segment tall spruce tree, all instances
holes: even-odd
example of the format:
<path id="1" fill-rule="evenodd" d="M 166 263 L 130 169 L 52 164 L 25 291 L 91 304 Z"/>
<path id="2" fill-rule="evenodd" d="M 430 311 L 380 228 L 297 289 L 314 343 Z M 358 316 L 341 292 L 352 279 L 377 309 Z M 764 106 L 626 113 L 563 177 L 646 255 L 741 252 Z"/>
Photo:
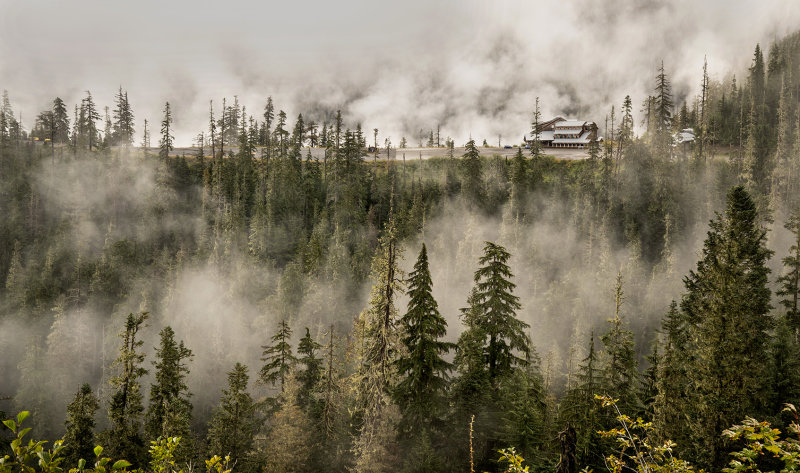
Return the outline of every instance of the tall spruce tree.
<path id="1" fill-rule="evenodd" d="M 322 364 L 323 360 L 317 356 L 317 352 L 323 347 L 312 338 L 308 327 L 306 327 L 304 337 L 300 339 L 297 350 L 298 356 L 298 362 L 304 367 L 297 375 L 299 386 L 298 399 L 301 407 L 308 411 L 313 411 L 314 416 L 318 414 L 316 407 L 317 403 L 314 396 L 318 388 L 318 385 L 322 378 Z"/>
<path id="2" fill-rule="evenodd" d="M 90 463 L 94 457 L 95 438 L 94 434 L 95 422 L 94 416 L 99 407 L 99 402 L 88 383 L 83 385 L 67 408 L 66 432 L 64 436 L 64 454 L 66 465 L 77 465 L 79 460 L 83 459 Z"/>
<path id="3" fill-rule="evenodd" d="M 426 245 L 423 243 L 420 253 L 407 281 L 409 300 L 407 312 L 400 320 L 403 333 L 402 342 L 405 346 L 407 354 L 397 360 L 398 373 L 401 379 L 395 391 L 395 396 L 403 416 L 399 431 L 414 436 L 420 434 L 422 429 L 434 429 L 441 428 L 442 418 L 446 405 L 445 394 L 452 365 L 443 358 L 456 345 L 440 340 L 445 336 L 447 325 L 445 320 L 439 312 L 437 303 L 432 294 L 432 282 L 429 268 Z"/>
<path id="4" fill-rule="evenodd" d="M 141 421 L 144 410 L 141 391 L 140 380 L 148 371 L 141 366 L 146 356 L 140 351 L 143 344 L 139 332 L 145 325 L 148 316 L 147 312 L 137 315 L 129 314 L 126 320 L 124 331 L 119 334 L 122 341 L 118 357 L 113 364 L 118 370 L 118 374 L 111 379 L 111 384 L 115 391 L 109 404 L 108 414 L 112 425 L 110 430 L 105 433 L 103 444 L 107 447 L 113 458 L 125 458 L 135 466 L 144 466 L 147 460 L 144 440 L 141 434 Z"/>
<path id="5" fill-rule="evenodd" d="M 745 416 L 763 417 L 768 414 L 769 384 L 762 379 L 762 375 L 769 372 L 769 359 L 763 356 L 770 346 L 773 321 L 769 314 L 771 292 L 767 285 L 770 269 L 765 265 L 773 252 L 766 248 L 766 232 L 760 225 L 755 203 L 743 186 L 730 189 L 725 212 L 712 220 L 700 261 L 685 279 L 686 292 L 680 305 L 688 320 L 690 333 L 690 364 L 687 372 L 693 394 L 691 404 L 694 420 L 688 425 L 692 434 L 690 441 L 697 448 L 696 461 L 703 467 L 720 468 L 727 463 L 727 452 L 720 432 Z"/>
<path id="6" fill-rule="evenodd" d="M 508 265 L 510 254 L 500 245 L 486 241 L 483 253 L 479 260 L 480 267 L 475 273 L 474 278 L 475 286 L 471 326 L 479 327 L 484 336 L 483 349 L 489 379 L 493 387 L 497 388 L 501 377 L 510 373 L 513 367 L 526 364 L 531 351 L 530 340 L 525 332 L 530 326 L 516 317 L 516 311 L 521 308 L 518 297 L 512 294 L 516 286 L 511 280 L 513 275 Z"/>
<path id="7" fill-rule="evenodd" d="M 248 391 L 248 383 L 249 379 L 247 366 L 237 362 L 228 374 L 228 388 L 222 390 L 222 396 L 216 409 L 209 423 L 209 430 L 208 437 L 210 454 L 224 456 L 229 455 L 239 470 L 250 471 L 248 462 L 258 424 L 255 414 L 255 403 Z"/>
<path id="8" fill-rule="evenodd" d="M 159 156 L 163 159 L 167 159 L 170 153 L 174 148 L 173 144 L 174 140 L 174 136 L 172 134 L 172 124 L 173 122 L 171 110 L 169 102 L 166 102 L 163 110 L 164 116 L 161 123 L 161 138 L 159 143 L 160 149 Z"/>
<path id="9" fill-rule="evenodd" d="M 621 316 L 621 310 L 624 299 L 622 274 L 618 272 L 614 292 L 615 310 L 614 317 L 607 320 L 610 325 L 608 332 L 601 337 L 605 350 L 604 378 L 606 393 L 619 401 L 619 407 L 624 412 L 638 413 L 642 406 L 638 398 L 639 384 L 639 376 L 634 343 L 633 334 L 625 325 Z"/>
<path id="10" fill-rule="evenodd" d="M 187 363 L 192 358 L 192 351 L 184 346 L 183 341 L 176 342 L 174 330 L 168 326 L 160 331 L 160 345 L 156 351 L 156 358 L 153 362 L 155 369 L 155 382 L 151 385 L 149 406 L 146 416 L 146 431 L 150 439 L 164 438 L 178 436 L 184 437 L 182 447 L 188 445 L 189 437 L 192 405 L 189 400 L 190 395 L 186 381 L 189 370 Z"/>
<path id="11" fill-rule="evenodd" d="M 260 382 L 273 386 L 278 382 L 283 393 L 286 377 L 290 369 L 296 361 L 295 357 L 292 353 L 291 345 L 290 343 L 292 332 L 286 320 L 281 320 L 278 325 L 278 330 L 275 335 L 271 338 L 272 344 L 268 345 L 262 346 L 263 351 L 261 360 L 265 362 L 260 372 Z"/>

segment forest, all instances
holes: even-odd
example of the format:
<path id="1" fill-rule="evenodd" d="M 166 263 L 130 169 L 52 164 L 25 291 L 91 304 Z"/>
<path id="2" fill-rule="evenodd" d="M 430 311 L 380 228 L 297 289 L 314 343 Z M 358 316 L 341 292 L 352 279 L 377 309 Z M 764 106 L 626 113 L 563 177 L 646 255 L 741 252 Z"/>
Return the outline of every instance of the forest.
<path id="1" fill-rule="evenodd" d="M 638 107 L 626 96 L 598 124 L 606 141 L 592 145 L 584 160 L 557 160 L 536 144 L 508 159 L 487 153 L 471 139 L 458 156 L 454 140 L 430 131 L 429 147 L 441 144 L 440 156 L 424 160 L 381 159 L 378 139 L 340 113 L 298 115 L 293 124 L 270 96 L 255 115 L 235 98 L 209 102 L 207 128 L 199 131 L 191 154 L 175 152 L 173 113 L 167 101 L 160 123 L 136 122 L 134 101 L 121 86 L 110 107 L 101 108 L 90 93 L 72 108 L 57 96 L 27 129 L 4 91 L 0 112 L 0 419 L 8 419 L 0 434 L 0 472 L 125 471 L 293 472 L 676 471 L 795 471 L 800 463 L 800 423 L 795 408 L 800 392 L 800 31 L 749 53 L 750 68 L 719 81 L 698 67 L 696 94 L 676 104 L 667 67 L 653 71 L 652 94 Z M 692 146 L 673 146 L 673 132 L 692 127 L 698 137 Z M 525 128 L 535 133 L 542 118 L 537 100 Z M 324 149 L 324 158 L 312 158 L 310 147 Z"/>

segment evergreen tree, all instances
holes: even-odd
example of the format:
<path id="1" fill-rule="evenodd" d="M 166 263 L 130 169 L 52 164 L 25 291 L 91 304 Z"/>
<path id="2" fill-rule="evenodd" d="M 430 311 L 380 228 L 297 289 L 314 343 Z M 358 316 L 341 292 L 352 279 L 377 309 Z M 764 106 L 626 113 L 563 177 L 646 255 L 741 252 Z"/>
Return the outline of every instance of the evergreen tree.
<path id="1" fill-rule="evenodd" d="M 209 423 L 209 431 L 208 436 L 210 455 L 230 456 L 240 470 L 249 471 L 248 464 L 248 456 L 252 448 L 255 434 L 257 429 L 257 420 L 255 416 L 255 404 L 247 389 L 249 379 L 247 366 L 237 362 L 228 374 L 228 388 L 222 390 L 222 395 L 217 408 Z"/>
<path id="2" fill-rule="evenodd" d="M 604 368 L 604 376 L 606 393 L 619 401 L 620 409 L 624 412 L 639 412 L 642 406 L 637 394 L 639 389 L 639 380 L 635 349 L 632 332 L 624 326 L 621 316 L 621 309 L 624 299 L 622 274 L 618 273 L 614 292 L 615 306 L 615 312 L 614 317 L 608 320 L 610 327 L 608 332 L 600 338 L 605 346 L 606 360 Z"/>
<path id="3" fill-rule="evenodd" d="M 64 454 L 66 465 L 77 465 L 79 459 L 83 459 L 90 463 L 95 457 L 94 453 L 95 441 L 94 433 L 95 423 L 94 416 L 99 407 L 99 401 L 93 393 L 89 384 L 83 384 L 71 403 L 67 407 L 66 432 L 64 436 L 65 449 Z"/>
<path id="4" fill-rule="evenodd" d="M 52 112 L 53 114 L 53 121 L 55 130 L 54 137 L 54 142 L 64 144 L 69 142 L 70 127 L 68 113 L 66 105 L 62 99 L 56 97 L 53 102 Z"/>
<path id="5" fill-rule="evenodd" d="M 482 164 L 479 151 L 475 144 L 474 140 L 469 140 L 466 145 L 465 151 L 462 162 L 463 173 L 462 190 L 467 197 L 474 203 L 481 203 L 485 192 L 484 188 Z"/>
<path id="6" fill-rule="evenodd" d="M 285 389 L 278 397 L 277 409 L 272 418 L 272 425 L 265 439 L 264 460 L 264 471 L 279 473 L 299 473 L 308 471 L 311 445 L 309 443 L 308 433 L 312 428 L 298 403 L 299 384 L 293 372 L 289 372 L 285 378 Z"/>
<path id="7" fill-rule="evenodd" d="M 82 133 L 86 142 L 87 142 L 89 151 L 97 144 L 98 138 L 98 133 L 96 125 L 97 120 L 101 118 L 90 91 L 86 91 L 87 95 L 81 102 L 81 125 Z"/>
<path id="8" fill-rule="evenodd" d="M 312 409 L 312 404 L 316 404 L 314 395 L 317 390 L 318 384 L 322 378 L 322 359 L 317 357 L 317 351 L 322 347 L 310 335 L 310 330 L 306 327 L 306 332 L 304 337 L 300 339 L 297 351 L 299 363 L 305 368 L 297 374 L 299 385 L 299 399 L 300 406 L 307 410 Z"/>
<path id="9" fill-rule="evenodd" d="M 479 260 L 480 267 L 475 273 L 474 278 L 475 286 L 472 313 L 474 318 L 469 324 L 479 328 L 483 335 L 483 351 L 489 379 L 492 385 L 496 390 L 501 377 L 510 373 L 513 367 L 526 364 L 531 353 L 530 342 L 525 330 L 530 326 L 516 317 L 516 311 L 520 309 L 519 298 L 512 294 L 516 285 L 510 280 L 513 276 L 507 263 L 510 255 L 502 246 L 486 241 L 483 255 Z"/>
<path id="10" fill-rule="evenodd" d="M 407 355 L 397 360 L 398 375 L 402 378 L 394 392 L 403 417 L 400 427 L 400 432 L 414 436 L 419 435 L 422 429 L 434 429 L 441 426 L 442 417 L 446 404 L 445 394 L 452 365 L 443 358 L 455 345 L 441 340 L 446 334 L 446 322 L 439 312 L 437 303 L 432 294 L 432 282 L 428 263 L 427 250 L 424 242 L 413 270 L 408 276 L 408 294 L 410 298 L 407 311 L 400 321 L 403 333 L 402 342 L 405 346 Z"/>
<path id="11" fill-rule="evenodd" d="M 175 342 L 174 330 L 168 326 L 160 331 L 160 344 L 156 352 L 156 359 L 153 363 L 155 370 L 155 382 L 151 385 L 149 406 L 146 417 L 146 431 L 150 439 L 164 438 L 178 436 L 184 437 L 182 445 L 184 453 L 188 448 L 192 405 L 189 400 L 190 394 L 185 380 L 189 372 L 187 363 L 192 356 L 192 351 L 184 346 L 183 341 Z"/>
<path id="12" fill-rule="evenodd" d="M 260 382 L 274 386 L 276 382 L 280 381 L 281 392 L 284 392 L 285 379 L 290 369 L 296 360 L 292 353 L 290 342 L 292 332 L 286 320 L 280 320 L 277 333 L 271 339 L 272 345 L 261 346 L 263 350 L 261 360 L 265 362 L 260 372 Z"/>
<path id="13" fill-rule="evenodd" d="M 726 211 L 713 220 L 697 268 L 684 279 L 687 291 L 680 306 L 689 321 L 692 344 L 690 349 L 691 363 L 687 371 L 694 395 L 691 404 L 696 417 L 689 425 L 692 431 L 692 445 L 698 448 L 698 464 L 718 468 L 727 463 L 725 447 L 719 433 L 745 415 L 757 417 L 767 415 L 768 384 L 762 381 L 761 376 L 769 371 L 769 360 L 761 355 L 768 350 L 773 320 L 769 315 L 771 290 L 767 287 L 769 270 L 765 264 L 773 252 L 766 248 L 766 231 L 760 226 L 755 204 L 745 189 L 739 185 L 728 193 Z"/>
<path id="14" fill-rule="evenodd" d="M 148 371 L 141 366 L 146 356 L 140 351 L 143 342 L 139 337 L 139 331 L 144 327 L 149 315 L 145 312 L 138 315 L 129 314 L 126 320 L 124 331 L 119 334 L 123 344 L 120 348 L 119 356 L 113 364 L 118 367 L 119 373 L 111 379 L 111 386 L 117 389 L 112 396 L 109 406 L 108 414 L 112 425 L 110 430 L 105 435 L 103 444 L 107 447 L 114 458 L 124 458 L 129 461 L 135 466 L 146 464 L 146 455 L 145 444 L 140 432 L 143 409 L 140 380 Z"/>
<path id="15" fill-rule="evenodd" d="M 164 113 L 164 117 L 161 123 L 161 138 L 159 143 L 160 149 L 159 156 L 163 159 L 167 159 L 170 153 L 174 148 L 173 144 L 174 138 L 172 134 L 172 116 L 169 102 L 165 102 Z"/>

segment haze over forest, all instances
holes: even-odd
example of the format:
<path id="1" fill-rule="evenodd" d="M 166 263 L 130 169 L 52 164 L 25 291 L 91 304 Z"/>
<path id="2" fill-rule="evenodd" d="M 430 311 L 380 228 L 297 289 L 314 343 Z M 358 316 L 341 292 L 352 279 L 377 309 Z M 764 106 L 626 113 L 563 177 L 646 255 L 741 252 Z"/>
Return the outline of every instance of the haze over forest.
<path id="1" fill-rule="evenodd" d="M 519 2 L 326 2 L 285 5 L 187 2 L 0 2 L 0 420 L 10 419 L 0 431 L 0 473 L 106 473 L 98 456 L 113 459 L 111 473 L 183 473 L 205 464 L 209 473 L 336 472 L 494 472 L 545 471 L 741 471 L 741 461 L 758 471 L 798 468 L 797 443 L 774 435 L 800 433 L 794 404 L 800 403 L 800 9 L 791 1 L 646 1 L 562 2 L 556 10 Z M 771 442 L 755 460 L 746 456 L 755 441 Z M 420 146 L 419 159 L 405 159 L 404 149 Z M 11 440 L 46 439 L 46 446 Z M 580 120 L 548 123 L 556 115 Z"/>
<path id="2" fill-rule="evenodd" d="M 144 0 L 133 6 L 113 2 L 85 1 L 67 3 L 52 1 L 14 2 L 0 1 L 0 85 L 11 92 L 17 109 L 27 123 L 56 96 L 75 104 L 91 89 L 99 104 L 110 104 L 119 86 L 128 91 L 140 120 L 158 121 L 166 99 L 173 105 L 177 145 L 188 147 L 204 124 L 209 100 L 235 96 L 252 111 L 263 108 L 264 96 L 273 95 L 291 118 L 302 112 L 307 120 L 322 121 L 341 109 L 351 127 L 360 122 L 367 129 L 377 128 L 396 143 L 438 125 L 461 146 L 470 136 L 491 141 L 501 133 L 509 143 L 517 143 L 529 128 L 531 103 L 541 96 L 543 116 L 559 115 L 601 121 L 612 105 L 629 94 L 637 105 L 652 92 L 651 76 L 662 59 L 670 71 L 677 103 L 694 96 L 704 55 L 709 57 L 709 74 L 719 80 L 750 65 L 740 52 L 792 32 L 800 21 L 800 13 L 792 0 L 740 1 L 602 1 L 588 6 L 579 2 L 562 2 L 553 10 L 523 1 L 461 2 L 412 0 L 396 4 L 353 0 L 312 5 L 259 3 L 236 0 L 224 3 Z"/>

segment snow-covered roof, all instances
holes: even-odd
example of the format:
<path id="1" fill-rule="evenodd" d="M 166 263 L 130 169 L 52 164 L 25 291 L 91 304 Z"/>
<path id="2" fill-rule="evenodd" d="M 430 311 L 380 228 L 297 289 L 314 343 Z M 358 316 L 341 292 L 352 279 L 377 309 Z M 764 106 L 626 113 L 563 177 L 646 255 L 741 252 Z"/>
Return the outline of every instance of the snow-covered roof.
<path id="1" fill-rule="evenodd" d="M 555 128 L 581 128 L 588 122 L 577 120 L 565 120 L 556 123 Z"/>

